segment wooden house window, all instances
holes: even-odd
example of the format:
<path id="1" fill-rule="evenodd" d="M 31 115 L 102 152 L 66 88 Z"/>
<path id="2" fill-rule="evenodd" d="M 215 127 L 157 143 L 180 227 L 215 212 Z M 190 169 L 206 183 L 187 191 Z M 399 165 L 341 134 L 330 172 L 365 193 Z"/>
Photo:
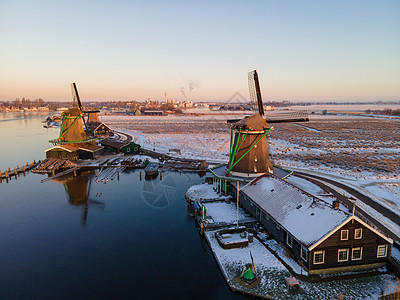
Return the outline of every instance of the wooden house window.
<path id="1" fill-rule="evenodd" d="M 355 229 L 354 234 L 354 239 L 361 239 L 362 237 L 362 228 L 357 228 L 359 229 Z"/>
<path id="2" fill-rule="evenodd" d="M 287 235 L 286 242 L 288 246 L 292 247 L 293 239 L 293 238 L 288 232 Z"/>
<path id="3" fill-rule="evenodd" d="M 341 233 L 341 240 L 348 240 L 348 236 L 349 230 L 342 230 Z"/>
<path id="4" fill-rule="evenodd" d="M 362 247 L 356 247 L 358 248 L 353 248 L 352 251 L 352 260 L 361 260 L 362 258 Z"/>
<path id="5" fill-rule="evenodd" d="M 348 261 L 348 255 L 349 249 L 339 249 L 338 252 L 338 262 L 341 262 Z"/>
<path id="6" fill-rule="evenodd" d="M 322 250 L 320 251 L 315 251 L 314 254 L 314 264 L 323 264 L 324 262 L 324 252 L 326 252 Z"/>
<path id="7" fill-rule="evenodd" d="M 387 255 L 387 245 L 379 245 L 377 249 L 377 258 L 386 257 Z"/>
<path id="8" fill-rule="evenodd" d="M 307 261 L 307 248 L 303 246 L 301 246 L 301 258 L 306 261 Z"/>

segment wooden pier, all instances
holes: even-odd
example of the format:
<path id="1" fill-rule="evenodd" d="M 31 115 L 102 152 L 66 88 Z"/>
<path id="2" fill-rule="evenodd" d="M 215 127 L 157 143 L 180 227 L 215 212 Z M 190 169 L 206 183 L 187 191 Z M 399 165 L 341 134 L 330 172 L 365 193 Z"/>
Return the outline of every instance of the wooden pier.
<path id="1" fill-rule="evenodd" d="M 12 178 L 13 177 L 17 177 L 19 174 L 24 173 L 36 167 L 40 162 L 40 159 L 37 163 L 35 160 L 31 163 L 26 162 L 26 164 L 19 166 L 21 165 L 18 165 L 12 169 L 10 167 L 6 170 L 4 171 L 0 171 L 0 179 L 5 179 L 7 180 Z"/>

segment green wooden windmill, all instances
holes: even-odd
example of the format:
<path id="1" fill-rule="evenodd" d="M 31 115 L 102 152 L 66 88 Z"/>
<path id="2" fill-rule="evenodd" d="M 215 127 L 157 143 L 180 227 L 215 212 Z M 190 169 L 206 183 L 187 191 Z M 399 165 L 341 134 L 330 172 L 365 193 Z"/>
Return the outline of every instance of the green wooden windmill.
<path id="1" fill-rule="evenodd" d="M 226 176 L 257 177 L 266 173 L 273 173 L 273 166 L 269 156 L 267 138 L 267 134 L 274 129 L 272 125 L 269 129 L 267 123 L 297 122 L 309 121 L 307 112 L 296 112 L 287 114 L 273 115 L 265 119 L 261 93 L 257 71 L 254 70 L 248 73 L 248 79 L 250 99 L 253 109 L 255 113 L 240 120 L 229 120 L 228 123 L 232 123 L 231 129 L 230 148 L 229 162 L 227 168 L 227 172 Z"/>
<path id="2" fill-rule="evenodd" d="M 86 124 L 84 117 L 84 113 L 89 113 L 92 111 L 83 111 L 82 107 L 75 83 L 72 83 L 71 86 L 73 94 L 73 107 L 63 112 L 62 117 L 62 122 L 60 128 L 60 133 L 58 139 L 49 141 L 56 145 L 64 144 L 85 143 L 94 141 L 95 139 L 88 137 L 87 131 L 88 132 Z M 86 129 L 85 131 L 84 126 Z"/>

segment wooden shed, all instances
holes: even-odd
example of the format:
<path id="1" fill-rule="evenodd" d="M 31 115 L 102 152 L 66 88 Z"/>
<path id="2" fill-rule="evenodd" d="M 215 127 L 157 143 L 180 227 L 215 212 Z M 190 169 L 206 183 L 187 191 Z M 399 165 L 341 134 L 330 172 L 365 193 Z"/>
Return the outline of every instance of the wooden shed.
<path id="1" fill-rule="evenodd" d="M 79 147 L 69 144 L 65 144 L 67 145 L 58 145 L 53 147 L 46 150 L 45 149 L 46 157 L 47 158 L 69 159 L 73 161 L 78 159 L 79 157 Z"/>

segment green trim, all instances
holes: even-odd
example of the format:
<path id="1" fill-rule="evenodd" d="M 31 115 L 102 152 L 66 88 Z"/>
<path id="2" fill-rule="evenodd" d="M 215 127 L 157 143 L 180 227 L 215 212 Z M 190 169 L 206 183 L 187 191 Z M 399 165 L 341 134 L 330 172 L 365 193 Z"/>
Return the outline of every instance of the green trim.
<path id="1" fill-rule="evenodd" d="M 81 116 L 77 116 L 76 118 L 71 118 L 65 117 L 65 119 L 74 119 L 74 120 L 66 129 L 61 131 L 60 129 L 60 134 L 59 139 L 61 139 L 64 135 L 72 126 L 77 120 L 79 118 L 81 118 Z M 64 124 L 64 120 L 63 118 L 63 122 Z"/>
<path id="2" fill-rule="evenodd" d="M 241 129 L 239 129 L 238 137 L 236 141 L 235 146 L 233 150 L 234 151 L 230 153 L 230 157 L 228 167 L 228 174 L 230 174 L 231 166 L 231 165 L 233 162 L 235 156 L 241 133 Z"/>
<path id="3" fill-rule="evenodd" d="M 268 129 L 268 130 L 264 132 L 264 133 L 258 141 L 239 158 L 233 165 L 229 167 L 228 174 L 232 173 L 231 172 L 231 169 L 240 161 L 244 158 L 244 156 L 248 154 L 262 139 L 273 129 L 271 128 Z M 235 155 L 236 157 L 236 152 Z M 232 162 L 233 163 L 234 159 Z M 247 136 L 247 133 L 246 134 Z M 239 137 L 238 138 L 239 140 Z"/>

